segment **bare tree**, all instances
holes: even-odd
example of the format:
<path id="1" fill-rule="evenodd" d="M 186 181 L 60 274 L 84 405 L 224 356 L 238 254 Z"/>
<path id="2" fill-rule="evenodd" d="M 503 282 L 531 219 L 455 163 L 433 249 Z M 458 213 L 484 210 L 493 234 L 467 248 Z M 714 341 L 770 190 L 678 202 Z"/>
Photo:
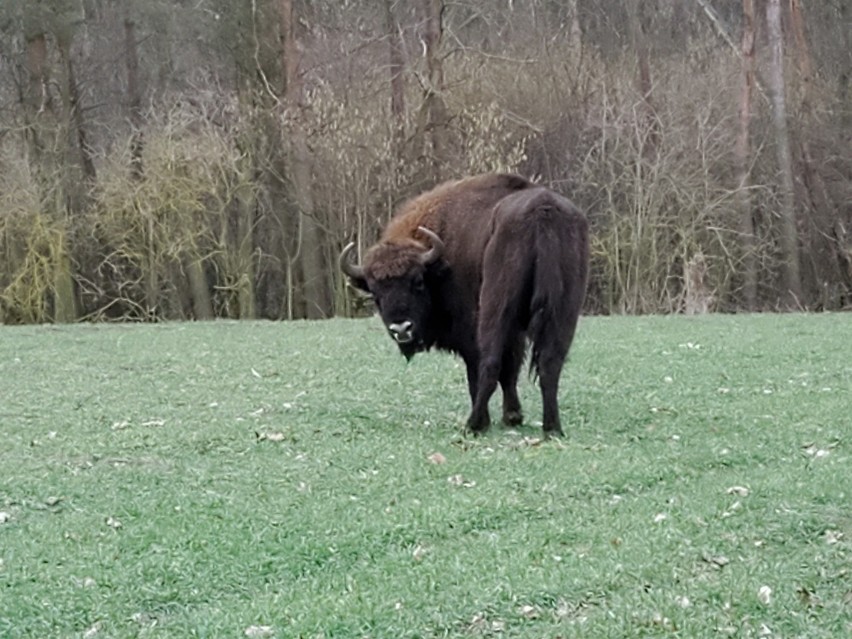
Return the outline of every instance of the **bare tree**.
<path id="1" fill-rule="evenodd" d="M 440 49 L 443 30 L 443 17 L 444 5 L 443 0 L 421 0 L 422 42 L 426 68 L 426 74 L 422 79 L 424 98 L 418 118 L 418 132 L 426 146 L 425 153 L 432 169 L 431 182 L 437 182 L 442 179 L 441 170 L 442 159 L 447 152 L 447 139 L 446 130 L 448 122 L 448 113 L 444 97 L 444 72 Z"/>
<path id="2" fill-rule="evenodd" d="M 131 163 L 133 176 L 139 178 L 143 172 L 142 161 L 143 143 L 142 128 L 141 91 L 139 79 L 139 68 L 136 31 L 136 22 L 131 12 L 131 4 L 129 0 L 125 0 L 123 10 L 124 50 L 127 84 L 127 100 L 128 118 L 132 129 L 131 136 Z"/>
<path id="3" fill-rule="evenodd" d="M 391 110 L 398 132 L 401 132 L 405 117 L 405 100 L 403 44 L 401 35 L 399 22 L 396 17 L 393 0 L 385 0 L 385 11 L 388 46 L 390 82 L 391 86 Z"/>
<path id="4" fill-rule="evenodd" d="M 332 296 L 328 270 L 325 266 L 321 226 L 317 218 L 312 190 L 312 159 L 305 132 L 300 121 L 299 112 L 304 106 L 304 85 L 300 70 L 300 55 L 296 36 L 292 0 L 279 0 L 280 22 L 284 76 L 284 94 L 286 107 L 291 114 L 291 140 L 290 175 L 295 203 L 298 213 L 300 236 L 300 263 L 302 271 L 305 309 L 307 318 L 323 318 L 332 315 Z"/>
<path id="5" fill-rule="evenodd" d="M 755 254 L 755 242 L 751 192 L 751 153 L 750 134 L 752 115 L 752 101 L 755 83 L 755 19 L 754 0 L 742 0 L 743 18 L 741 53 L 741 72 L 738 115 L 738 129 L 734 151 L 737 185 L 736 191 L 742 253 L 743 291 L 743 303 L 747 310 L 755 310 L 757 302 L 757 266 Z"/>
<path id="6" fill-rule="evenodd" d="M 780 0 L 767 0 L 766 18 L 771 55 L 770 59 L 769 80 L 771 91 L 772 117 L 775 134 L 776 159 L 779 177 L 781 247 L 784 296 L 783 305 L 788 308 L 794 308 L 802 305 L 802 297 L 797 221 L 794 191 L 794 176 L 787 117 L 786 86 L 784 72 L 784 52 L 781 19 Z"/>

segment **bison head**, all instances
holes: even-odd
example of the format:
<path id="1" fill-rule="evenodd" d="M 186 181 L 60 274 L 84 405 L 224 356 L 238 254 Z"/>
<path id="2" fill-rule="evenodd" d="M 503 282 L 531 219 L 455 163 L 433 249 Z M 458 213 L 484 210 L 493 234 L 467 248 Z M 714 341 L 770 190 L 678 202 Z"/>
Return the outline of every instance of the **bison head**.
<path id="1" fill-rule="evenodd" d="M 430 347 L 434 340 L 432 327 L 434 322 L 432 296 L 430 288 L 440 267 L 444 245 L 439 236 L 422 225 L 418 230 L 430 240 L 431 248 L 426 249 L 420 244 L 413 241 L 404 244 L 390 243 L 379 243 L 368 252 L 363 266 L 355 265 L 349 258 L 355 243 L 349 244 L 340 255 L 340 267 L 349 278 L 354 286 L 368 293 L 373 297 L 385 326 L 403 354 L 409 359 L 416 353 Z"/>

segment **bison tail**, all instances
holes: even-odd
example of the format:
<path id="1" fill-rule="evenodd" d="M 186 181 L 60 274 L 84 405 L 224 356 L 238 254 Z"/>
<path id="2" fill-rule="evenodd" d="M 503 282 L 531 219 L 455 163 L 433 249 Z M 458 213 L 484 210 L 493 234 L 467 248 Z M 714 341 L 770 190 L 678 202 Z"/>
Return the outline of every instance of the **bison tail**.
<path id="1" fill-rule="evenodd" d="M 532 347 L 531 351 L 530 372 L 535 376 L 539 375 L 545 358 L 554 358 L 563 361 L 571 345 L 585 295 L 588 257 L 588 236 L 587 223 L 583 215 L 573 210 L 566 212 L 562 206 L 556 210 L 543 210 L 537 217 L 535 228 L 535 244 L 528 334 Z"/>

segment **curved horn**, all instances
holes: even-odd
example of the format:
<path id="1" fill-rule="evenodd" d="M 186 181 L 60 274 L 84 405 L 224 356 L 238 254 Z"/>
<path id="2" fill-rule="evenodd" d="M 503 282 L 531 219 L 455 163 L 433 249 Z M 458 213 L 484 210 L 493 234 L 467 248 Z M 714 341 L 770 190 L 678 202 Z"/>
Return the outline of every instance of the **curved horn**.
<path id="1" fill-rule="evenodd" d="M 360 266 L 355 264 L 350 260 L 349 256 L 355 247 L 355 242 L 351 242 L 344 248 L 339 257 L 339 266 L 344 273 L 351 278 L 356 279 L 364 279 L 365 277 L 364 269 Z"/>
<path id="2" fill-rule="evenodd" d="M 430 240 L 433 247 L 421 256 L 421 262 L 427 266 L 433 263 L 441 257 L 445 249 L 445 245 L 438 235 L 429 229 L 423 226 L 419 226 L 418 230 L 428 237 Z"/>

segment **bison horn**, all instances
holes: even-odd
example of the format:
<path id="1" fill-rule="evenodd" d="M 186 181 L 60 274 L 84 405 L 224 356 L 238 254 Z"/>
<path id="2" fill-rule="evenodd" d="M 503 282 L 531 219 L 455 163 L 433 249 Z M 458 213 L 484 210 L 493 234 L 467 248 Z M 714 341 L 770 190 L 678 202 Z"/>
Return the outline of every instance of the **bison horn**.
<path id="1" fill-rule="evenodd" d="M 432 248 L 421 256 L 421 262 L 426 266 L 430 265 L 440 258 L 444 252 L 445 246 L 443 242 L 437 234 L 425 227 L 419 225 L 418 230 L 431 239 Z"/>
<path id="2" fill-rule="evenodd" d="M 355 247 L 355 242 L 351 242 L 344 248 L 339 257 L 339 266 L 344 273 L 351 278 L 356 279 L 364 279 L 365 277 L 364 269 L 360 266 L 353 263 L 350 259 L 350 254 Z"/>

